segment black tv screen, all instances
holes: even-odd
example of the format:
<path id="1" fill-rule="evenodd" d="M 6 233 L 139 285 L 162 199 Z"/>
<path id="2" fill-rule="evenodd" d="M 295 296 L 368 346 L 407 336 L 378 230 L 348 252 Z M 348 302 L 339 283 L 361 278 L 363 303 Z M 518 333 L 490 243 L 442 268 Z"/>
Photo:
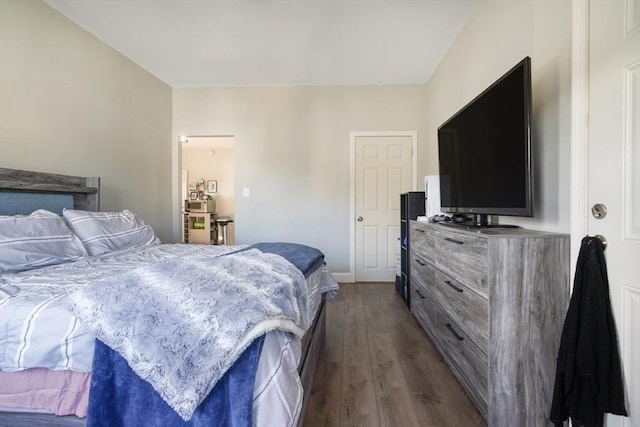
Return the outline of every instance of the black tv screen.
<path id="1" fill-rule="evenodd" d="M 487 215 L 533 216 L 533 179 L 531 133 L 531 71 L 530 58 L 526 57 L 447 121 L 438 128 L 438 135 L 441 201 L 442 212 L 474 214 L 478 225 L 486 224 Z"/>

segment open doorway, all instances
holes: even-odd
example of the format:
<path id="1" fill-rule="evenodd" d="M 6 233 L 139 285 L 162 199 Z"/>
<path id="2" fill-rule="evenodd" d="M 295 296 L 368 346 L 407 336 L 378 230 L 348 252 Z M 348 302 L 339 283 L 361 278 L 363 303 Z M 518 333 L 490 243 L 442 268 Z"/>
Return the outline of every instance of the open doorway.
<path id="1" fill-rule="evenodd" d="M 180 201 L 183 208 L 183 213 L 187 211 L 186 200 L 205 198 L 214 201 L 216 218 L 235 218 L 235 195 L 234 191 L 235 163 L 235 156 L 234 137 L 226 135 L 188 135 L 179 137 L 182 162 L 181 166 Z M 230 222 L 226 227 L 226 244 L 233 244 L 235 240 L 234 231 L 234 222 Z M 184 229 L 185 218 L 181 218 L 182 242 L 188 241 L 188 232 Z M 214 244 L 221 243 L 222 233 L 219 234 Z"/>

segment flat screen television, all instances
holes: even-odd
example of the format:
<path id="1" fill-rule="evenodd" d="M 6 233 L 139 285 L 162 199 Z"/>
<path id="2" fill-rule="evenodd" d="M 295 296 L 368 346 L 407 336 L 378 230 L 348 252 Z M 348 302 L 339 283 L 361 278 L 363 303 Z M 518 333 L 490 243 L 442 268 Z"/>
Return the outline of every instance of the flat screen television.
<path id="1" fill-rule="evenodd" d="M 488 215 L 499 215 L 533 217 L 533 168 L 531 130 L 531 107 L 532 103 L 531 80 L 531 59 L 526 57 L 511 69 L 438 128 L 441 208 L 443 212 L 463 215 L 454 215 L 454 220 L 461 217 L 468 221 L 465 225 L 478 227 L 490 226 Z"/>

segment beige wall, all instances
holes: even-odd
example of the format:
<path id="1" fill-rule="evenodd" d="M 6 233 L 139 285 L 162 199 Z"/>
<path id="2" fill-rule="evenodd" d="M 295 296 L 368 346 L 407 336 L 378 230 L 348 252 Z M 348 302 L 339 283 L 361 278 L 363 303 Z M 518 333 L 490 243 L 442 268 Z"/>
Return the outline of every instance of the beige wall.
<path id="1" fill-rule="evenodd" d="M 40 0 L 0 0 L 0 166 L 5 167 L 86 176 L 100 176 L 102 180 L 101 210 L 129 209 L 142 215 L 154 228 L 163 241 L 170 241 L 172 222 L 171 169 L 171 88 L 58 13 Z"/>
<path id="2" fill-rule="evenodd" d="M 421 142 L 424 151 L 425 169 L 430 173 L 437 173 L 437 128 L 452 115 L 523 58 L 529 55 L 532 59 L 533 120 L 533 136 L 535 171 L 535 218 L 501 218 L 501 222 L 517 224 L 528 228 L 564 232 L 570 232 L 570 114 L 571 60 L 571 2 L 554 0 L 481 0 L 457 39 L 444 57 L 427 85 L 426 133 Z"/>
<path id="3" fill-rule="evenodd" d="M 422 137 L 425 107 L 424 86 L 400 86 L 227 88 L 174 89 L 173 97 L 174 139 L 176 146 L 178 135 L 233 135 L 235 139 L 235 242 L 245 244 L 262 241 L 288 241 L 305 243 L 320 248 L 326 255 L 328 264 L 334 272 L 349 272 L 350 195 L 350 131 L 418 130 L 418 140 Z M 242 197 L 242 187 L 250 187 L 250 197 Z M 428 163 L 418 149 L 418 158 L 421 164 Z M 177 178 L 180 169 L 176 160 L 174 171 Z M 418 176 L 424 175 L 424 170 L 418 170 Z"/>

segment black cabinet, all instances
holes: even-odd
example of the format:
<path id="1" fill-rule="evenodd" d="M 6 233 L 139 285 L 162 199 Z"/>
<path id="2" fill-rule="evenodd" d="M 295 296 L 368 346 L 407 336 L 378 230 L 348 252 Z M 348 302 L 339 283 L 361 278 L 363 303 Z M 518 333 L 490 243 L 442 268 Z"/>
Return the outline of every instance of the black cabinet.
<path id="1" fill-rule="evenodd" d="M 409 248 L 410 244 L 409 237 L 409 220 L 416 220 L 418 216 L 425 216 L 425 192 L 408 192 L 400 194 L 400 239 L 401 251 L 400 255 L 401 271 L 401 275 L 396 284 L 396 289 L 402 296 L 407 306 L 410 306 L 410 269 Z"/>

